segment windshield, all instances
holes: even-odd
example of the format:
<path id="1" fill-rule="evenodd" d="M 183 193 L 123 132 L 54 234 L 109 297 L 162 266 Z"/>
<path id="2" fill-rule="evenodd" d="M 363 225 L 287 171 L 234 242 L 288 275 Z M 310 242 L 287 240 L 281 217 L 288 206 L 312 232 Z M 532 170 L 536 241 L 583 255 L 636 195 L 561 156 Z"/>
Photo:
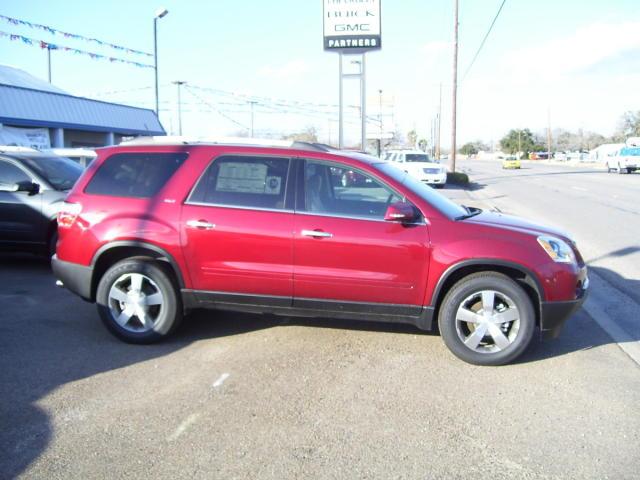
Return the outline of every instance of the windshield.
<path id="1" fill-rule="evenodd" d="M 434 189 L 426 185 L 392 164 L 388 163 L 380 163 L 372 165 L 377 169 L 388 175 L 408 188 L 414 193 L 430 204 L 439 211 L 452 220 L 458 218 L 466 216 L 469 212 L 461 206 L 453 202 L 439 193 Z"/>
<path id="2" fill-rule="evenodd" d="M 57 190 L 66 190 L 71 189 L 83 171 L 83 168 L 77 163 L 65 157 L 51 156 L 22 156 L 21 159 L 32 169 L 38 174 L 45 179 Z"/>
<path id="3" fill-rule="evenodd" d="M 406 154 L 405 156 L 406 162 L 430 162 L 429 156 L 426 154 Z"/>

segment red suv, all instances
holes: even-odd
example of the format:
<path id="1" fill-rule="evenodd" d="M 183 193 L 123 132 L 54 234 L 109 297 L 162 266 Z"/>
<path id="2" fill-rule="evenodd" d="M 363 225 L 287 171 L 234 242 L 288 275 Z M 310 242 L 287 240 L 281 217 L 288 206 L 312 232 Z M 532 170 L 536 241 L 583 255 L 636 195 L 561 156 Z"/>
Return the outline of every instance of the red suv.
<path id="1" fill-rule="evenodd" d="M 344 153 L 321 145 L 296 143 L 287 147 L 149 140 L 103 149 L 73 188 L 58 216 L 59 240 L 52 262 L 55 275 L 68 289 L 95 304 L 106 327 L 119 338 L 132 343 L 151 343 L 167 337 L 190 309 L 205 308 L 285 315 L 408 323 L 429 331 L 436 321 L 445 343 L 455 355 L 467 362 L 484 365 L 508 364 L 525 351 L 538 327 L 544 337 L 556 337 L 565 321 L 582 303 L 588 288 L 587 269 L 573 241 L 564 233 L 505 215 L 457 205 L 393 165 L 359 153 Z M 354 172 L 366 179 L 366 184 L 343 185 L 341 173 Z"/>

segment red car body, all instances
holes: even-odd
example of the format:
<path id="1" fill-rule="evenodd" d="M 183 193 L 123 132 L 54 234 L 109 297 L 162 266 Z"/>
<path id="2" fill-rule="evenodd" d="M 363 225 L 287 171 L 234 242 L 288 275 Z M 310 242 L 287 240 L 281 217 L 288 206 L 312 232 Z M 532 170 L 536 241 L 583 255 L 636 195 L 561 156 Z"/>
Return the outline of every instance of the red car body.
<path id="1" fill-rule="evenodd" d="M 67 197 L 68 211 L 61 212 L 57 255 L 53 259 L 54 274 L 71 290 L 90 301 L 96 301 L 97 286 L 106 270 L 122 258 L 145 256 L 163 262 L 172 272 L 185 310 L 202 306 L 235 310 L 412 323 L 423 329 L 430 329 L 448 290 L 459 280 L 476 272 L 499 272 L 518 282 L 531 298 L 539 329 L 548 336 L 556 336 L 565 320 L 584 300 L 587 284 L 586 267 L 572 240 L 563 233 L 498 213 L 482 212 L 466 218 L 451 218 L 426 198 L 406 186 L 400 174 L 388 174 L 373 157 L 307 148 L 285 148 L 208 144 L 120 146 L 102 149 Z M 189 201 L 190 194 L 212 160 L 231 155 L 286 157 L 294 162 L 310 161 L 327 162 L 370 177 L 396 192 L 419 213 L 419 220 L 411 224 L 301 212 L 295 195 L 287 196 L 288 208 L 277 210 L 212 205 Z M 148 199 L 89 194 L 85 190 L 95 174 L 113 153 L 178 153 L 189 156 L 157 193 Z M 576 262 L 556 263 L 535 240 L 540 235 L 553 235 L 572 246 Z M 299 187 L 303 174 L 289 176 L 290 187 Z"/>

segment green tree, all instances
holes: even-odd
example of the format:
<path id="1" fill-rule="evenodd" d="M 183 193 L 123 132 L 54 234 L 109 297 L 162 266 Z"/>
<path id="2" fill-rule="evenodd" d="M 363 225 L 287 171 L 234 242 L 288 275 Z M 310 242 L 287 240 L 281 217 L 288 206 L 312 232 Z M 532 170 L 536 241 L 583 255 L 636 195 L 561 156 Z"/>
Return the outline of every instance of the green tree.
<path id="1" fill-rule="evenodd" d="M 461 154 L 466 155 L 474 155 L 478 153 L 479 151 L 475 143 L 469 142 L 465 144 L 459 150 Z"/>
<path id="2" fill-rule="evenodd" d="M 627 111 L 621 116 L 616 133 L 614 136 L 614 140 L 624 142 L 628 137 L 635 136 L 640 136 L 640 110 L 638 111 Z"/>
<path id="3" fill-rule="evenodd" d="M 546 147 L 542 145 L 530 130 L 527 128 L 522 130 L 514 129 L 510 130 L 507 135 L 500 140 L 501 149 L 505 152 L 510 154 L 514 154 L 520 150 L 526 154 L 536 151 L 546 151 Z"/>

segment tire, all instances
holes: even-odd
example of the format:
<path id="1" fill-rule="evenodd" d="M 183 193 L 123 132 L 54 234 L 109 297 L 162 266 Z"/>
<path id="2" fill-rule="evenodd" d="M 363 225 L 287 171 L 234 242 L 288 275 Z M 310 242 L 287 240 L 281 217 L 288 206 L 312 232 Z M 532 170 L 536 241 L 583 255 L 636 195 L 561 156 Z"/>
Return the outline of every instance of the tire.
<path id="1" fill-rule="evenodd" d="M 622 168 L 618 163 L 617 173 L 620 174 L 628 173 L 628 170 L 626 168 Z"/>
<path id="2" fill-rule="evenodd" d="M 182 303 L 178 291 L 168 271 L 158 263 L 151 260 L 138 257 L 120 261 L 107 270 L 99 281 L 96 297 L 98 311 L 104 324 L 111 333 L 127 343 L 148 344 L 160 341 L 169 336 L 178 326 L 182 319 Z"/>
<path id="3" fill-rule="evenodd" d="M 612 171 L 612 170 L 608 162 L 607 162 L 606 166 L 607 170 L 607 173 L 611 173 Z"/>
<path id="4" fill-rule="evenodd" d="M 443 340 L 452 353 L 462 360 L 475 365 L 494 366 L 502 365 L 512 362 L 524 352 L 531 342 L 535 329 L 535 312 L 529 296 L 516 282 L 505 275 L 493 272 L 482 272 L 465 277 L 453 286 L 446 295 L 440 309 L 438 324 Z M 493 299 L 492 315 L 500 314 L 506 321 L 500 324 L 495 320 L 484 320 L 483 307 L 486 295 L 487 302 Z M 475 333 L 482 327 L 482 336 Z"/>

